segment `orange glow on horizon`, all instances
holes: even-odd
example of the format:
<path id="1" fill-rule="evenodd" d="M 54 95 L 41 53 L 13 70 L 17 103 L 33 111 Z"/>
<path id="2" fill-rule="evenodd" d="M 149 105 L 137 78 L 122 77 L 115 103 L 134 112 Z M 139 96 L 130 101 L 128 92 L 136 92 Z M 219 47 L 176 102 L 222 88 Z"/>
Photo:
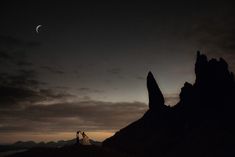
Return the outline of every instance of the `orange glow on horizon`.
<path id="1" fill-rule="evenodd" d="M 66 132 L 48 133 L 39 133 L 27 132 L 24 132 L 20 133 L 1 133 L 0 135 L 1 143 L 8 144 L 13 143 L 19 141 L 25 141 L 46 142 L 53 141 L 66 140 L 70 140 L 75 138 L 75 132 Z M 101 142 L 114 134 L 114 130 L 113 132 L 109 131 L 88 131 L 86 133 L 90 139 Z"/>

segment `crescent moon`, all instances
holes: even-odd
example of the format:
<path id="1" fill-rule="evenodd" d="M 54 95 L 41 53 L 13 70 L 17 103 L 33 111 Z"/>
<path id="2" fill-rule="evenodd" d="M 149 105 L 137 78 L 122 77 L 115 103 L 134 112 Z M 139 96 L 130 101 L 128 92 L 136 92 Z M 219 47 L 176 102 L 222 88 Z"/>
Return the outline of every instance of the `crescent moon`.
<path id="1" fill-rule="evenodd" d="M 36 28 L 36 33 L 39 33 L 39 28 L 43 26 L 42 25 L 38 25 Z"/>

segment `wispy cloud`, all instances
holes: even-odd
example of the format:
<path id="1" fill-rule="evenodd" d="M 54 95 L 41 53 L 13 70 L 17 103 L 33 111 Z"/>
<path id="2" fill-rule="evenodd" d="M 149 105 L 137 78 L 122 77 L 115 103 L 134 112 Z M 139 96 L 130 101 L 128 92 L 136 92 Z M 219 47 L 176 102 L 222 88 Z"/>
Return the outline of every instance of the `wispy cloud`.
<path id="1" fill-rule="evenodd" d="M 33 47 L 42 45 L 41 44 L 41 43 L 34 41 L 27 41 L 16 38 L 11 36 L 1 35 L 0 36 L 0 47 L 3 48 L 3 47 L 7 48 L 11 48 L 11 49 L 15 47 L 20 48 Z"/>
<path id="2" fill-rule="evenodd" d="M 121 69 L 119 68 L 111 68 L 106 71 L 111 74 L 117 75 L 121 73 Z"/>
<path id="3" fill-rule="evenodd" d="M 61 70 L 57 67 L 47 66 L 41 66 L 41 69 L 47 70 L 48 72 L 56 74 L 64 74 L 65 72 Z"/>
<path id="4" fill-rule="evenodd" d="M 0 64 L 4 65 L 4 66 L 8 65 L 16 67 L 20 66 L 21 67 L 29 67 L 33 66 L 33 63 L 28 61 L 27 58 L 26 52 L 32 48 L 36 48 L 40 46 L 41 44 L 41 43 L 34 41 L 26 41 L 10 36 L 8 36 L 0 35 Z"/>
<path id="5" fill-rule="evenodd" d="M 86 87 L 82 87 L 77 89 L 79 92 L 88 93 L 101 93 L 105 92 L 102 90 L 94 89 Z"/>
<path id="6" fill-rule="evenodd" d="M 165 104 L 168 106 L 172 106 L 176 105 L 179 101 L 179 94 L 175 93 L 176 94 L 165 94 L 164 96 L 165 100 Z"/>
<path id="7" fill-rule="evenodd" d="M 38 103 L 44 101 L 55 100 L 63 100 L 66 98 L 72 97 L 74 96 L 65 92 L 59 92 L 49 89 L 40 87 L 46 83 L 37 80 L 36 77 L 37 72 L 33 70 L 29 70 L 19 69 L 12 74 L 6 73 L 1 73 L 0 76 L 0 96 L 1 94 L 0 101 L 1 105 L 0 108 L 4 106 L 5 109 L 9 107 L 13 107 L 13 106 L 18 108 L 23 106 L 18 106 L 22 104 L 25 106 L 28 105 L 33 105 L 34 103 Z"/>
<path id="8" fill-rule="evenodd" d="M 77 129 L 81 129 L 89 131 L 112 130 L 116 130 L 141 117 L 147 109 L 147 105 L 143 103 L 137 102 L 122 102 L 116 103 L 89 100 L 87 101 L 66 103 L 58 103 L 50 105 L 33 105 L 20 109 L 14 109 L 10 108 L 1 111 L 0 120 L 1 124 L 0 128 L 1 132 L 20 132 L 31 131 L 42 132 L 46 131 L 50 132 L 57 131 L 72 131 Z"/>

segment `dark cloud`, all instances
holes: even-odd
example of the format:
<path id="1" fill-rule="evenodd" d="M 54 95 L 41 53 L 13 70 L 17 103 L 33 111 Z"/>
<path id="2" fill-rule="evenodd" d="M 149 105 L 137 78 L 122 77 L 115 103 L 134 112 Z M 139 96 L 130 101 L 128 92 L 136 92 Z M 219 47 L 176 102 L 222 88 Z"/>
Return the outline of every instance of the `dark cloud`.
<path id="1" fill-rule="evenodd" d="M 13 51 L 9 50 L 5 50 L 0 48 L 0 62 L 1 60 L 0 64 L 4 66 L 9 65 L 13 65 L 15 67 L 20 66 L 24 66 L 26 67 L 34 65 L 28 61 L 27 62 L 27 58 L 24 51 L 16 50 Z"/>
<path id="2" fill-rule="evenodd" d="M 0 53 L 0 59 L 3 60 L 12 60 L 13 58 L 11 55 L 1 50 Z"/>
<path id="3" fill-rule="evenodd" d="M 103 93 L 104 91 L 96 89 L 95 89 L 84 87 L 76 89 L 81 92 L 88 93 Z"/>
<path id="4" fill-rule="evenodd" d="M 0 110 L 14 107 L 17 108 L 21 108 L 26 106 L 30 106 L 35 104 L 40 103 L 44 101 L 63 101 L 67 99 L 68 98 L 73 98 L 74 96 L 65 92 L 64 93 L 60 92 L 56 92 L 49 89 L 39 89 L 39 90 L 22 87 L 0 86 L 0 94 L 1 96 L 0 101 L 1 105 L 0 106 Z"/>
<path id="5" fill-rule="evenodd" d="M 10 46 L 15 46 L 24 45 L 25 43 L 23 41 L 13 37 L 9 36 L 0 35 L 0 41 L 1 45 L 7 46 L 5 45 Z"/>
<path id="6" fill-rule="evenodd" d="M 64 90 L 69 90 L 70 88 L 71 87 L 61 86 L 58 86 L 54 87 L 55 89 Z"/>
<path id="7" fill-rule="evenodd" d="M 146 80 L 146 78 L 142 76 L 135 76 L 136 79 L 141 80 Z"/>
<path id="8" fill-rule="evenodd" d="M 33 66 L 33 63 L 29 61 L 28 60 L 28 59 L 24 51 L 14 51 L 4 50 L 0 48 L 0 62 L 1 60 L 0 64 L 3 66 L 10 65 L 12 67 L 18 68 L 19 66 L 21 67 L 25 67 L 25 68 Z M 8 68 L 4 67 L 6 68 L 4 69 L 10 69 Z"/>
<path id="9" fill-rule="evenodd" d="M 8 36 L 0 35 L 0 64 L 2 64 L 4 66 L 8 66 L 16 68 L 18 68 L 18 66 L 23 67 L 30 67 L 34 64 L 31 62 L 27 60 L 29 59 L 27 55 L 28 51 L 33 50 L 30 48 L 35 48 L 40 46 L 40 44 L 39 42 L 31 41 L 27 41 L 19 39 L 14 37 Z M 9 70 L 9 67 L 8 68 L 4 68 Z"/>
<path id="10" fill-rule="evenodd" d="M 65 72 L 55 67 L 47 66 L 41 66 L 41 69 L 44 69 L 51 73 L 58 74 L 64 74 Z"/>
<path id="11" fill-rule="evenodd" d="M 40 132 L 47 131 L 72 131 L 78 129 L 84 129 L 88 131 L 106 130 L 116 130 L 126 125 L 130 122 L 135 120 L 141 116 L 147 109 L 147 105 L 143 103 L 137 102 L 117 102 L 117 103 L 97 101 L 88 100 L 88 101 L 77 102 L 67 103 L 58 103 L 50 105 L 36 105 L 28 106 L 19 110 L 10 109 L 1 111 L 0 118 L 1 122 L 0 130 L 5 132 L 36 131 Z"/>
<path id="12" fill-rule="evenodd" d="M 26 48 L 33 47 L 41 45 L 36 42 L 28 42 L 15 38 L 8 36 L 4 36 L 0 35 L 0 58 L 1 62 L 4 66 L 1 67 L 0 72 L 0 115 L 5 111 L 9 111 L 20 110 L 29 106 L 45 103 L 63 102 L 67 100 L 75 97 L 75 96 L 64 91 L 59 91 L 50 89 L 44 85 L 48 84 L 37 79 L 39 74 L 37 70 L 32 67 L 33 64 L 27 60 L 27 56 L 25 52 Z M 45 66 L 50 72 L 57 73 L 64 73 L 60 71 Z M 19 121 L 17 122 L 19 123 L 14 125 L 21 125 L 18 127 L 22 127 L 29 128 Z M 2 116 L 0 126 L 7 120 Z M 7 128 L 13 128 L 17 126 L 10 126 Z M 9 116 L 8 118 L 14 118 Z"/>
<path id="13" fill-rule="evenodd" d="M 42 45 L 38 42 L 34 41 L 27 41 L 16 38 L 11 36 L 1 35 L 0 36 L 0 47 L 3 48 L 3 47 L 8 48 L 23 48 L 32 47 L 39 46 Z"/>
<path id="14" fill-rule="evenodd" d="M 38 103 L 44 101 L 60 100 L 61 101 L 67 98 L 72 97 L 74 96 L 65 92 L 58 92 L 54 91 L 54 90 L 41 88 L 41 84 L 42 85 L 46 84 L 43 82 L 41 82 L 36 79 L 36 72 L 32 70 L 29 70 L 19 69 L 16 74 L 2 73 L 0 75 L 0 96 L 1 94 L 0 101 L 0 109 L 2 106 L 5 110 L 5 108 L 14 106 L 18 108 L 19 107 L 25 106 L 28 105 L 33 105 L 34 103 Z"/>
<path id="15" fill-rule="evenodd" d="M 16 106 L 17 104 L 31 102 L 31 103 L 35 101 L 35 99 L 38 100 L 38 96 L 39 96 L 36 91 L 30 90 L 31 89 L 22 88 L 2 86 L 0 87 L 0 91 L 1 99 L 0 97 L 1 108 Z"/>
<path id="16" fill-rule="evenodd" d="M 26 61 L 20 61 L 16 64 L 19 66 L 25 66 L 26 67 L 34 65 L 33 64 L 33 63 Z"/>
<path id="17" fill-rule="evenodd" d="M 57 92 L 51 89 L 40 89 L 39 91 L 40 95 L 42 95 L 48 99 L 51 100 L 49 99 L 54 99 L 59 100 L 57 99 L 61 100 L 65 98 L 68 98 L 75 97 L 74 95 L 64 92 Z"/>
<path id="18" fill-rule="evenodd" d="M 129 74 L 125 72 L 120 68 L 111 68 L 107 69 L 107 71 L 108 75 L 112 75 L 117 78 L 122 79 L 127 78 L 125 77 L 130 75 Z M 111 81 L 107 79 L 107 82 Z"/>
<path id="19" fill-rule="evenodd" d="M 116 75 L 121 73 L 121 69 L 119 68 L 112 68 L 107 70 L 108 73 Z"/>
<path id="20" fill-rule="evenodd" d="M 36 71 L 32 70 L 19 69 L 13 72 L 15 72 L 14 74 L 6 73 L 0 76 L 2 81 L 0 83 L 2 86 L 20 87 L 31 88 L 36 88 L 42 83 L 36 80 L 35 79 L 36 75 Z M 3 82 L 5 83 L 3 84 L 1 84 Z"/>

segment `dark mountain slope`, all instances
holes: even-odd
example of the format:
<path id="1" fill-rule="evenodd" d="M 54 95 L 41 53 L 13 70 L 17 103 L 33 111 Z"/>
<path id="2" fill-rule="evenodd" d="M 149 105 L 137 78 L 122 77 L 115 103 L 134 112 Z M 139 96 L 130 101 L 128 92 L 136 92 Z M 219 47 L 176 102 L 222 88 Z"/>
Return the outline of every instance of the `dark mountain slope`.
<path id="1" fill-rule="evenodd" d="M 148 74 L 147 81 L 147 86 L 149 94 L 149 109 L 142 118 L 117 132 L 115 135 L 103 142 L 103 146 L 108 148 L 141 156 L 209 156 L 220 156 L 235 155 L 235 149 L 231 148 L 235 145 L 235 90 L 235 86 L 233 74 L 229 72 L 227 64 L 221 57 L 218 62 L 215 58 L 208 61 L 206 55 L 201 55 L 198 51 L 195 67 L 196 80 L 193 85 L 186 82 L 181 90 L 179 103 L 172 107 L 168 107 L 164 105 L 164 98 L 151 72 Z"/>

